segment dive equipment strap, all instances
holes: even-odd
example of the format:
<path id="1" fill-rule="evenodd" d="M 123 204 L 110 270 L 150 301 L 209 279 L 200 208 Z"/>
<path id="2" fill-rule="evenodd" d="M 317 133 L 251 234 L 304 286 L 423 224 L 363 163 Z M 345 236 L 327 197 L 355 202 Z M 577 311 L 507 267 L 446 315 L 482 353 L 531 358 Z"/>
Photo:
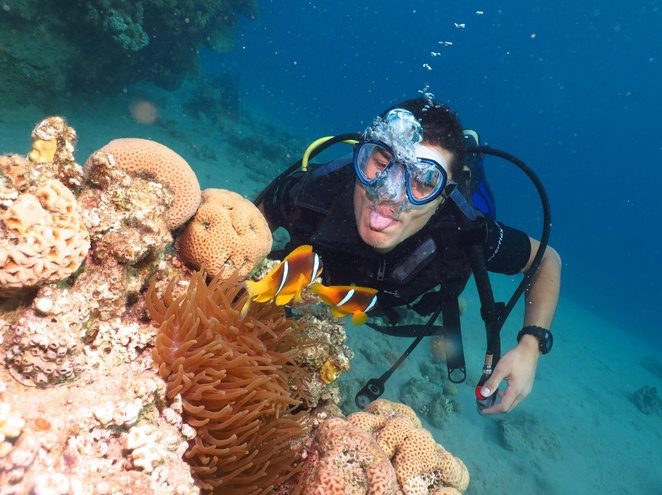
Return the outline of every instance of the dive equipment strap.
<path id="1" fill-rule="evenodd" d="M 370 403 L 378 398 L 383 394 L 385 389 L 384 385 L 393 373 L 411 353 L 425 336 L 432 334 L 418 335 L 396 362 L 383 374 L 378 378 L 374 378 L 367 381 L 365 386 L 355 395 L 355 402 L 358 408 L 362 409 Z M 425 326 L 429 329 L 438 328 L 434 327 L 434 323 L 442 311 L 441 305 L 429 319 Z M 372 329 L 376 327 L 371 325 Z"/>
<path id="2" fill-rule="evenodd" d="M 415 344 L 419 342 L 422 337 L 437 335 L 443 339 L 443 345 L 447 367 L 448 379 L 454 383 L 462 383 L 466 378 L 466 369 L 461 332 L 460 313 L 458 297 L 440 289 L 434 294 L 440 302 L 438 306 L 441 310 L 443 326 L 433 324 L 436 318 L 431 318 L 426 324 L 380 325 L 369 322 L 365 323 L 371 328 L 387 335 L 401 337 L 416 337 Z M 413 349 L 415 345 L 409 350 L 405 351 L 405 358 Z M 438 308 L 435 314 L 439 315 Z M 405 359 L 401 358 L 400 363 Z"/>
<path id="3" fill-rule="evenodd" d="M 457 296 L 450 294 L 443 294 L 441 306 L 442 307 L 443 329 L 441 333 L 443 339 L 445 356 L 447 367 L 448 379 L 454 383 L 462 383 L 466 378 L 466 370 L 461 330 L 459 305 Z"/>
<path id="4" fill-rule="evenodd" d="M 456 217 L 461 230 L 468 233 L 465 238 L 467 240 L 466 249 L 481 303 L 481 316 L 485 324 L 487 343 L 486 355 L 481 377 L 475 390 L 478 409 L 483 409 L 491 406 L 495 402 L 497 394 L 486 397 L 482 396 L 479 391 L 491 375 L 500 357 L 501 348 L 499 323 L 505 304 L 495 302 L 491 285 L 485 262 L 482 245 L 473 233 L 479 231 L 484 220 L 469 203 L 455 184 L 450 184 L 446 191 L 447 196 L 455 207 Z"/>

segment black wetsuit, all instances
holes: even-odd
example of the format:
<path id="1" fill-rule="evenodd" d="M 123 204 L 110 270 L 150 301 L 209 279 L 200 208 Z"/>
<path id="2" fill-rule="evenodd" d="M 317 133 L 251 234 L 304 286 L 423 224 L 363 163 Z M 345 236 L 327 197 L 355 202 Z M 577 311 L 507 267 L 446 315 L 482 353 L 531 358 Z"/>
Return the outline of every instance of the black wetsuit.
<path id="1" fill-rule="evenodd" d="M 263 204 L 266 216 L 272 226 L 281 226 L 289 232 L 291 240 L 279 257 L 302 244 L 311 244 L 320 256 L 324 267 L 322 277 L 325 284 L 344 285 L 353 283 L 379 289 L 378 305 L 382 310 L 413 303 L 418 297 L 440 285 L 447 295 L 458 296 L 465 286 L 471 272 L 468 259 L 457 224 L 448 206 L 442 206 L 422 229 L 386 254 L 379 253 L 361 240 L 357 229 L 353 210 L 354 170 L 351 163 L 341 166 L 332 163 L 305 173 L 299 172 L 287 178 L 265 198 Z M 525 233 L 486 218 L 477 239 L 483 244 L 487 270 L 505 274 L 513 274 L 522 270 L 530 257 L 530 241 Z"/>

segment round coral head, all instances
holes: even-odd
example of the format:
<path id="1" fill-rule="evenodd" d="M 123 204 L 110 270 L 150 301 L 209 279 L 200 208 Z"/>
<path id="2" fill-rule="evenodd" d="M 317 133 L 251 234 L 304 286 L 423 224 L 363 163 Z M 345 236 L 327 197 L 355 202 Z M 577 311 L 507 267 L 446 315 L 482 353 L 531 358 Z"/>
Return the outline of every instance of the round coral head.
<path id="1" fill-rule="evenodd" d="M 196 268 L 202 268 L 211 276 L 219 275 L 225 280 L 235 273 L 243 279 L 270 252 L 272 245 L 272 235 L 265 218 L 253 203 L 237 193 L 222 189 L 207 189 L 202 194 L 202 204 L 179 238 L 177 245 L 179 253 L 185 261 Z"/>
<path id="2" fill-rule="evenodd" d="M 174 230 L 180 227 L 195 214 L 201 199 L 200 185 L 194 172 L 185 159 L 171 149 L 157 142 L 145 139 L 135 138 L 121 138 L 113 140 L 98 150 L 111 154 L 114 158 L 118 167 L 132 174 L 143 174 L 148 175 L 167 187 L 174 193 L 174 201 L 168 212 L 168 229 Z M 92 161 L 88 159 L 85 165 L 86 170 Z"/>

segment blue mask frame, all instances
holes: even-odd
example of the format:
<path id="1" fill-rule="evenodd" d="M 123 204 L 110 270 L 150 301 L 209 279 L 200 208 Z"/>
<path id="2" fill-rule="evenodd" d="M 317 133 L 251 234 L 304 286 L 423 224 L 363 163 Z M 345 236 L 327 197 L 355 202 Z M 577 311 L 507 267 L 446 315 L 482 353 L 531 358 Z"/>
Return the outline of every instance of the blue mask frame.
<path id="1" fill-rule="evenodd" d="M 367 178 L 363 173 L 359 164 L 359 157 L 362 147 L 369 144 L 379 146 L 387 150 L 392 157 L 382 172 L 382 174 L 388 173 L 389 168 L 397 163 L 401 163 L 405 171 L 405 190 L 408 201 L 413 205 L 420 206 L 430 203 L 440 196 L 446 186 L 448 179 L 446 170 L 442 165 L 433 159 L 417 157 L 417 160 L 428 165 L 434 166 L 440 173 L 441 179 L 431 194 L 424 199 L 417 199 L 413 194 L 411 188 L 411 173 L 410 169 L 411 165 L 401 162 L 396 159 L 391 147 L 382 141 L 376 140 L 361 141 L 356 147 L 353 158 L 355 173 L 359 181 L 367 188 L 375 188 L 384 180 L 378 177 L 373 179 Z"/>

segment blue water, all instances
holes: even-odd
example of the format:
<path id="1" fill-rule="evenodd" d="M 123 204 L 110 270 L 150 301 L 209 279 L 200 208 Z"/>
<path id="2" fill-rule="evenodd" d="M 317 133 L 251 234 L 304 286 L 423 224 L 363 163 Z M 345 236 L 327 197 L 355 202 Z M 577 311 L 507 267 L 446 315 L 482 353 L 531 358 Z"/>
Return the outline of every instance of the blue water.
<path id="1" fill-rule="evenodd" d="M 662 148 L 659 89 L 662 73 L 662 1 L 634 1 L 625 6 L 600 1 L 510 2 L 370 1 L 360 3 L 340 0 L 299 2 L 260 2 L 260 18 L 240 24 L 235 51 L 226 55 L 202 53 L 204 68 L 209 72 L 232 70 L 240 75 L 242 101 L 277 119 L 291 130 L 311 137 L 360 130 L 388 105 L 414 96 L 425 87 L 458 111 L 465 126 L 479 129 L 484 142 L 518 155 L 537 171 L 547 187 L 553 210 L 553 244 L 564 260 L 563 293 L 621 324 L 623 330 L 661 345 L 657 310 L 662 300 L 662 278 L 659 187 L 662 180 Z M 540 237 L 540 211 L 534 191 L 509 167 L 494 164 L 489 176 L 499 202 L 500 219 Z"/>

